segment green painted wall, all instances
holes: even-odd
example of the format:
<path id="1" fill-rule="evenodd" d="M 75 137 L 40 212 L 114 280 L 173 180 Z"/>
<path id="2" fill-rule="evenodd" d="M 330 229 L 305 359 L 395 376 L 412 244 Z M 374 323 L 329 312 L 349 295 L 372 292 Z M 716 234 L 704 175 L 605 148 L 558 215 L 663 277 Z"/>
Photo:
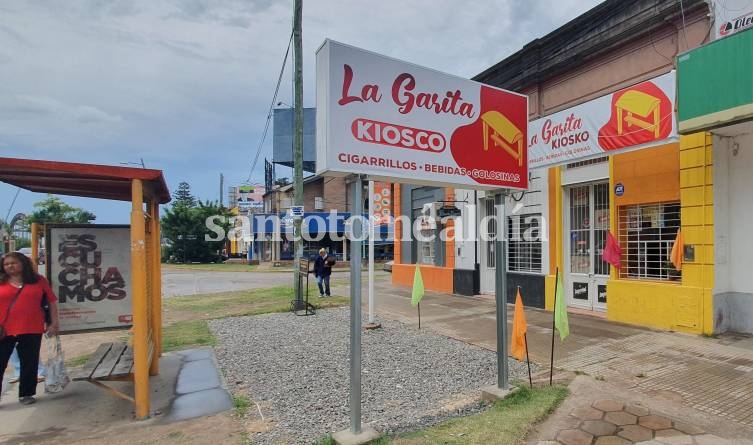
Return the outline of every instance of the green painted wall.
<path id="1" fill-rule="evenodd" d="M 679 122 L 753 103 L 753 30 L 748 30 L 713 42 L 678 56 L 678 95 L 678 118 Z"/>

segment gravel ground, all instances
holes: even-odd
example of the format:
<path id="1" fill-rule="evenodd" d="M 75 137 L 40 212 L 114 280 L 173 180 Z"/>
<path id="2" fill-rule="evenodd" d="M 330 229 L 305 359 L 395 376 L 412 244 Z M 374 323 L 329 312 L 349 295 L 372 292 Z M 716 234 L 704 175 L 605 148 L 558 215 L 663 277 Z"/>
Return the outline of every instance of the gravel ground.
<path id="1" fill-rule="evenodd" d="M 217 359 L 233 392 L 242 387 L 257 404 L 267 423 L 252 438 L 254 444 L 310 444 L 331 433 L 349 428 L 349 308 L 318 311 L 316 316 L 300 317 L 287 313 L 222 319 L 210 321 L 210 327 L 218 339 Z M 492 352 L 422 329 L 389 320 L 381 321 L 382 329 L 362 332 L 362 421 L 383 433 L 415 430 L 443 420 L 483 409 L 478 401 L 481 387 L 496 384 L 496 354 Z M 510 359 L 510 380 L 527 377 L 525 364 Z M 249 414 L 260 420 L 258 409 L 252 405 Z"/>

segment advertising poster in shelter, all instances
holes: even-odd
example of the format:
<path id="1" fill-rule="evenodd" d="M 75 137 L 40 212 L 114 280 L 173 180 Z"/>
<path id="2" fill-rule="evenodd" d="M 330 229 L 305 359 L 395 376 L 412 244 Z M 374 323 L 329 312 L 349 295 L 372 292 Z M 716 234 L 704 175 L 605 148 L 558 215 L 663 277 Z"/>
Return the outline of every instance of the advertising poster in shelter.
<path id="1" fill-rule="evenodd" d="M 130 327 L 132 322 L 130 228 L 126 225 L 48 225 L 46 235 L 47 249 L 50 261 L 47 267 L 47 275 L 51 286 L 58 298 L 58 304 L 61 332 L 67 333 L 81 331 Z"/>
<path id="2" fill-rule="evenodd" d="M 525 190 L 528 186 L 528 167 L 526 146 L 528 126 L 528 100 L 526 96 L 387 57 L 333 41 L 327 40 L 317 53 L 317 173 L 329 175 L 359 173 L 377 179 L 428 185 L 463 186 L 467 188 Z"/>

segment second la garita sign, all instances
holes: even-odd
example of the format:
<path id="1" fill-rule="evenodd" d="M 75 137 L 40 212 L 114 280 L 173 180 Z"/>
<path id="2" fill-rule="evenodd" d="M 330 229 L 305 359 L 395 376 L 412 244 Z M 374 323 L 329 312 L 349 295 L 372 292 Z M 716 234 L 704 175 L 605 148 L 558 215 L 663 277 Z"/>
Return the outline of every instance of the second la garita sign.
<path id="1" fill-rule="evenodd" d="M 416 184 L 458 186 L 469 188 L 523 190 L 528 188 L 527 133 L 528 104 L 526 96 L 435 71 L 366 51 L 327 39 L 317 53 L 317 174 L 366 174 L 373 178 L 382 178 Z"/>

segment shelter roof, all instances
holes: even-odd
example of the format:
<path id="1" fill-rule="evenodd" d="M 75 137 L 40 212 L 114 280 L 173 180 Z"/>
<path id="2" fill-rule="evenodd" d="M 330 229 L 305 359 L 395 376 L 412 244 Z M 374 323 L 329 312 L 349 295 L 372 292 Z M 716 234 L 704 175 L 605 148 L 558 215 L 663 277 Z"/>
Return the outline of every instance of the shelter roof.
<path id="1" fill-rule="evenodd" d="M 35 192 L 125 201 L 131 201 L 131 183 L 133 179 L 143 180 L 144 199 L 155 199 L 161 204 L 170 203 L 171 197 L 161 170 L 91 164 L 0 157 L 0 181 L 8 183 Z"/>

